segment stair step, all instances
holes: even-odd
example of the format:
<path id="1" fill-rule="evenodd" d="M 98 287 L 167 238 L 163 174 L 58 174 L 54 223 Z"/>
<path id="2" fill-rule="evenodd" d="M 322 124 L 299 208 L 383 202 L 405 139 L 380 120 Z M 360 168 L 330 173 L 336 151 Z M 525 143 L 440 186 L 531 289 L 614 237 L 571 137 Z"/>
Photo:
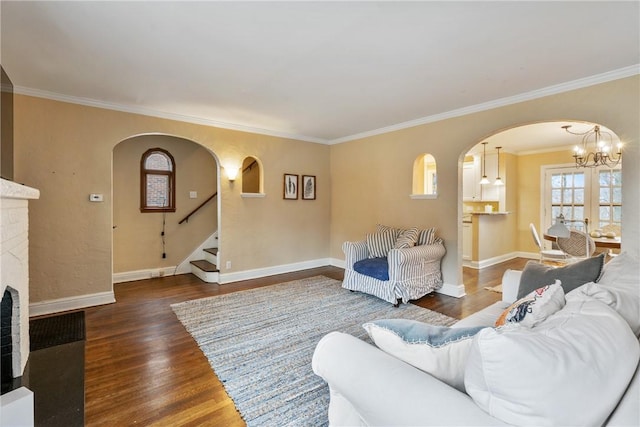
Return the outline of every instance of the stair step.
<path id="1" fill-rule="evenodd" d="M 215 256 L 218 252 L 218 248 L 205 248 L 204 251 L 211 254 Z"/>
<path id="2" fill-rule="evenodd" d="M 203 271 L 208 273 L 219 272 L 216 265 L 206 260 L 196 260 L 194 261 L 190 261 L 191 264 L 197 267 Z"/>

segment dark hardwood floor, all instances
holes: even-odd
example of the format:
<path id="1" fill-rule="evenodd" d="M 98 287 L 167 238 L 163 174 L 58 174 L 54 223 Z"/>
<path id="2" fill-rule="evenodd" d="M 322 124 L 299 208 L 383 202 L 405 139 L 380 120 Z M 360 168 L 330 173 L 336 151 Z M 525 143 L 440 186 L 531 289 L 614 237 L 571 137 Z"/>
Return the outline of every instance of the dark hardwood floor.
<path id="1" fill-rule="evenodd" d="M 169 306 L 173 303 L 260 287 L 317 275 L 323 275 L 341 280 L 344 270 L 333 267 L 323 267 L 303 271 L 222 285 L 208 284 L 190 274 L 153 279 L 114 285 L 117 303 L 86 309 L 85 374 L 85 422 L 87 426 L 245 426 L 243 421 L 198 346 L 177 319 Z M 500 299 L 500 294 L 485 290 L 484 287 L 498 285 L 505 269 L 522 269 L 527 260 L 516 259 L 481 270 L 464 269 L 465 297 L 455 298 L 437 294 L 427 295 L 414 303 L 456 318 L 462 318 L 487 306 Z"/>

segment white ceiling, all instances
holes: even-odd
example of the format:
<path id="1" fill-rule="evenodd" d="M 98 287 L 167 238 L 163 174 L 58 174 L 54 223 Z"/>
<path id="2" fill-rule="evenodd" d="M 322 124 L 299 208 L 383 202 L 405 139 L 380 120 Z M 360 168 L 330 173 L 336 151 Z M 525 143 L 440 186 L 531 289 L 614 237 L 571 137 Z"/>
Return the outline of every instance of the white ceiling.
<path id="1" fill-rule="evenodd" d="M 382 131 L 417 124 L 639 73 L 640 55 L 640 2 L 506 2 L 169 2 L 15 2 L 1 1 L 2 64 L 19 92 L 146 114 L 325 143 L 335 143 Z"/>

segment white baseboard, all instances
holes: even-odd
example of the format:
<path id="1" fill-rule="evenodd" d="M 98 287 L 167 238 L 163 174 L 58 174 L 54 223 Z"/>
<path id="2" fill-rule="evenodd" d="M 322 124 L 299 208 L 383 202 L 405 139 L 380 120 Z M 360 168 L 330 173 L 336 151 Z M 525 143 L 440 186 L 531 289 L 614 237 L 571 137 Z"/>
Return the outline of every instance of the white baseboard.
<path id="1" fill-rule="evenodd" d="M 224 273 L 220 272 L 219 279 L 219 283 L 222 284 L 274 275 L 292 272 L 331 265 L 331 259 L 327 258 L 319 259 L 295 263 L 263 268 L 242 271 L 230 273 Z"/>
<path id="2" fill-rule="evenodd" d="M 437 289 L 436 292 L 441 294 L 458 298 L 462 297 L 466 295 L 464 284 L 456 285 L 445 283 L 444 282 L 440 289 Z"/>
<path id="3" fill-rule="evenodd" d="M 533 253 L 529 252 L 516 252 L 516 257 L 531 259 L 537 260 L 540 258 L 540 254 L 537 252 Z"/>
<path id="4" fill-rule="evenodd" d="M 498 256 L 478 261 L 469 261 L 463 260 L 463 266 L 476 269 L 480 269 L 504 262 L 516 258 L 521 258 L 538 259 L 540 255 L 536 253 L 522 252 L 510 252 L 512 253 L 505 254 Z"/>
<path id="5" fill-rule="evenodd" d="M 188 267 L 186 271 L 181 271 L 174 266 L 161 268 L 147 269 L 134 271 L 115 273 L 112 276 L 113 283 L 120 283 L 141 280 L 186 273 L 192 272 Z"/>
<path id="6" fill-rule="evenodd" d="M 51 300 L 33 303 L 29 304 L 30 317 L 84 308 L 94 306 L 113 303 L 115 302 L 115 297 L 113 291 L 109 291 L 94 294 L 70 297 Z"/>
<path id="7" fill-rule="evenodd" d="M 330 258 L 329 261 L 330 264 L 329 265 L 340 268 L 344 269 L 346 265 L 345 262 L 345 260 L 333 258 Z"/>

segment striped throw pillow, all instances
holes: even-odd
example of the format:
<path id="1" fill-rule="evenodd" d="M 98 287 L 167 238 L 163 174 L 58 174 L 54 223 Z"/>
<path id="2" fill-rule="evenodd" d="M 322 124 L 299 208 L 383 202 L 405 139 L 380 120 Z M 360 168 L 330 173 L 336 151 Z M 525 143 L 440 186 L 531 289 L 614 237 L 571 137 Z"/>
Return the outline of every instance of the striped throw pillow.
<path id="1" fill-rule="evenodd" d="M 378 233 L 384 232 L 390 230 L 394 232 L 396 239 L 403 229 L 393 228 L 395 227 L 386 226 L 381 224 L 377 224 L 376 231 Z"/>
<path id="2" fill-rule="evenodd" d="M 418 239 L 419 234 L 419 230 L 415 227 L 401 231 L 395 242 L 394 248 L 396 249 L 409 248 L 414 247 Z"/>
<path id="3" fill-rule="evenodd" d="M 435 232 L 435 228 L 429 228 L 431 229 L 422 230 L 420 231 L 416 245 L 429 245 L 434 243 L 436 238 Z"/>
<path id="4" fill-rule="evenodd" d="M 386 257 L 388 253 L 394 246 L 396 239 L 396 235 L 394 230 L 387 230 L 387 231 L 376 233 L 371 234 L 367 234 L 366 239 L 367 245 L 369 252 L 369 258 L 377 258 Z"/>

